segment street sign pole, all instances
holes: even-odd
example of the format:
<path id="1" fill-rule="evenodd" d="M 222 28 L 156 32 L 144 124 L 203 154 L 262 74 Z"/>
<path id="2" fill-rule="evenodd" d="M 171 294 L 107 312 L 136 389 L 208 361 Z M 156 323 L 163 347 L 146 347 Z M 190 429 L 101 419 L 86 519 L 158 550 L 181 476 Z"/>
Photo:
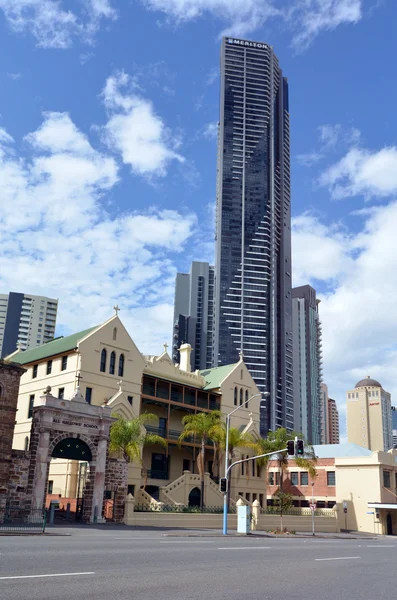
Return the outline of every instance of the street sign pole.
<path id="1" fill-rule="evenodd" d="M 314 514 L 315 510 L 314 499 L 314 481 L 312 481 L 312 503 L 311 507 L 312 515 L 312 535 L 315 536 L 315 525 Z"/>

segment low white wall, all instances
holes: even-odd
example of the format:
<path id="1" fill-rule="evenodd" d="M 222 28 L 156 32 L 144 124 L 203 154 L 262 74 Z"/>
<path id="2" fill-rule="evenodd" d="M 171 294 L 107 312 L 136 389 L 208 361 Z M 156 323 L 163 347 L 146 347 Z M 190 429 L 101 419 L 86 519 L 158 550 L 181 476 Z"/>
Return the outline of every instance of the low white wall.
<path id="1" fill-rule="evenodd" d="M 132 512 L 124 518 L 124 524 L 134 526 L 146 526 L 162 528 L 211 529 L 222 529 L 222 514 L 167 513 L 155 512 Z M 312 523 L 310 516 L 291 516 L 283 516 L 283 525 L 288 531 L 305 532 L 311 531 Z M 261 531 L 271 531 L 279 529 L 280 525 L 280 517 L 271 515 L 260 515 L 258 521 L 256 530 Z M 315 531 L 334 533 L 339 531 L 336 518 L 331 517 L 319 517 L 315 519 Z M 230 530 L 237 530 L 237 518 L 236 514 L 229 514 L 228 519 L 228 526 Z"/>

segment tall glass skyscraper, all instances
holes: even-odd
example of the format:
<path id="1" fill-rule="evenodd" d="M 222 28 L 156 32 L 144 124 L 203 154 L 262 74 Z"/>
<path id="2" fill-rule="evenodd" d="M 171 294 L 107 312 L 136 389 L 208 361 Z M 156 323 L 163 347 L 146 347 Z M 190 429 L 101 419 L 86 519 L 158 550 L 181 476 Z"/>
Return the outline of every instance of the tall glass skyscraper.
<path id="1" fill-rule="evenodd" d="M 290 160 L 288 86 L 272 48 L 268 44 L 224 37 L 221 52 L 221 84 L 217 190 L 215 311 L 214 336 L 214 366 L 237 362 L 240 351 L 259 389 L 271 395 L 262 402 L 261 419 L 261 434 L 282 426 L 292 429 L 294 424 L 292 349 L 291 254 L 290 208 Z"/>

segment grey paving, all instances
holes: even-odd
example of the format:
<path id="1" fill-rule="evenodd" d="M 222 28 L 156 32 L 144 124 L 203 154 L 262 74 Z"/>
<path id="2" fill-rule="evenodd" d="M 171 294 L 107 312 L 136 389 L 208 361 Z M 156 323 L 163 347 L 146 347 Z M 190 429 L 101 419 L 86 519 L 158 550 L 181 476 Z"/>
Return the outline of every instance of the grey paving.
<path id="1" fill-rule="evenodd" d="M 397 538 L 323 539 L 224 538 L 205 536 L 198 538 L 167 536 L 162 531 L 146 530 L 73 528 L 69 530 L 62 528 L 62 532 L 72 535 L 44 537 L 0 537 L 0 600 L 70 600 L 74 599 L 99 600 L 205 600 L 209 599 L 248 600 L 388 600 L 395 597 L 397 549 Z"/>

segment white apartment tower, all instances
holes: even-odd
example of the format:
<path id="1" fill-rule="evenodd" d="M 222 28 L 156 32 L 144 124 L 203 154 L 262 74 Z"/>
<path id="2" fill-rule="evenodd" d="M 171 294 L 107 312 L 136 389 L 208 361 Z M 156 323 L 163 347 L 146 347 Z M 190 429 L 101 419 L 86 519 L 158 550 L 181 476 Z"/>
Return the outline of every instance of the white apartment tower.
<path id="1" fill-rule="evenodd" d="M 0 294 L 0 357 L 4 357 L 14 352 L 19 346 L 21 350 L 26 350 L 37 346 L 47 342 L 54 338 L 58 304 L 58 300 L 45 297 L 19 293 L 11 292 L 8 294 Z"/>

